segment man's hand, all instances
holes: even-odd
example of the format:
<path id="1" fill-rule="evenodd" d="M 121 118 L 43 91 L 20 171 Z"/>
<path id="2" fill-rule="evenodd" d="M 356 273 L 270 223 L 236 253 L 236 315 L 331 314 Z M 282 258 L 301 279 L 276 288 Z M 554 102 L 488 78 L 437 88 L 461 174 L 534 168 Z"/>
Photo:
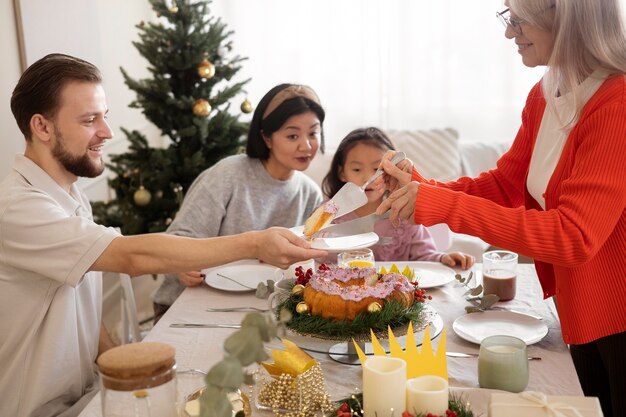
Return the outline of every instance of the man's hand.
<path id="1" fill-rule="evenodd" d="M 416 182 L 410 182 L 405 186 L 394 192 L 380 204 L 375 213 L 380 215 L 391 209 L 390 220 L 394 226 L 398 226 L 400 218 L 405 219 L 414 224 L 414 212 L 419 184 Z"/>
<path id="2" fill-rule="evenodd" d="M 186 272 L 180 273 L 178 275 L 179 282 L 185 286 L 192 287 L 200 285 L 204 280 L 205 276 L 199 271 L 190 271 Z"/>
<path id="3" fill-rule="evenodd" d="M 297 262 L 327 256 L 327 251 L 312 249 L 309 242 L 299 237 L 287 229 L 275 227 L 258 232 L 257 257 L 264 262 L 277 266 L 284 269 Z"/>

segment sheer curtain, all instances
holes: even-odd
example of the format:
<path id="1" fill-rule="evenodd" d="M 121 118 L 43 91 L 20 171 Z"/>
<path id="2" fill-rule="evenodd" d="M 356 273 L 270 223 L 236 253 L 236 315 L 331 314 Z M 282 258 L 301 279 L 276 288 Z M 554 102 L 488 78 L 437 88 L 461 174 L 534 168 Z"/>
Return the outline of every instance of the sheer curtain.
<path id="1" fill-rule="evenodd" d="M 504 38 L 504 29 L 494 15 L 504 7 L 501 0 L 483 0 L 475 1 L 453 0 L 214 0 L 211 11 L 222 18 L 233 32 L 233 53 L 248 57 L 240 74 L 253 79 L 247 88 L 250 100 L 255 103 L 273 86 L 282 82 L 307 83 L 317 91 L 327 112 L 325 127 L 329 148 L 333 149 L 341 138 L 353 128 L 368 125 L 394 129 L 422 129 L 438 127 L 454 127 L 465 140 L 500 141 L 512 140 L 519 126 L 520 114 L 529 90 L 542 76 L 544 67 L 530 69 L 523 66 L 513 41 Z"/>

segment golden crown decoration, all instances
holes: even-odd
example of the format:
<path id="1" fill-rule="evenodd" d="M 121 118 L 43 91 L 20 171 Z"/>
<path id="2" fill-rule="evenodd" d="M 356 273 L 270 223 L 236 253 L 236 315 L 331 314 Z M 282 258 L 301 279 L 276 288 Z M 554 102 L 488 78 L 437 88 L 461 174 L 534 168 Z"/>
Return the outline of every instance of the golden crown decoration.
<path id="1" fill-rule="evenodd" d="M 390 356 L 396 358 L 405 360 L 407 365 L 407 379 L 425 375 L 436 375 L 448 380 L 446 353 L 446 331 L 445 326 L 442 332 L 441 338 L 435 354 L 433 350 L 430 335 L 430 325 L 425 328 L 421 351 L 418 350 L 415 340 L 412 323 L 409 323 L 406 335 L 406 350 L 404 350 L 397 340 L 392 330 L 388 327 L 389 342 L 390 348 Z M 371 332 L 373 352 L 375 356 L 387 356 L 386 352 L 372 331 Z M 368 357 L 353 339 L 353 343 L 355 347 L 362 366 Z"/>

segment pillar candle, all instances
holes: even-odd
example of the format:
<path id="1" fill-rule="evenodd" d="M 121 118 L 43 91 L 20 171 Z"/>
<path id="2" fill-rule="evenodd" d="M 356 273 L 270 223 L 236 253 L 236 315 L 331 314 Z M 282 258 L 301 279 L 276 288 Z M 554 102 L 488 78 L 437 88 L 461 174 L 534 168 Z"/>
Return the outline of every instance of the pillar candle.
<path id="1" fill-rule="evenodd" d="M 424 414 L 431 413 L 435 415 L 445 415 L 445 412 L 448 408 L 448 383 L 445 379 L 438 376 L 429 375 L 412 378 L 406 382 L 407 410 L 413 414 Z"/>
<path id="2" fill-rule="evenodd" d="M 406 401 L 406 363 L 403 359 L 381 356 L 368 357 L 363 366 L 363 403 L 364 417 L 390 417 L 393 409 L 394 416 L 399 417 L 405 409 Z"/>

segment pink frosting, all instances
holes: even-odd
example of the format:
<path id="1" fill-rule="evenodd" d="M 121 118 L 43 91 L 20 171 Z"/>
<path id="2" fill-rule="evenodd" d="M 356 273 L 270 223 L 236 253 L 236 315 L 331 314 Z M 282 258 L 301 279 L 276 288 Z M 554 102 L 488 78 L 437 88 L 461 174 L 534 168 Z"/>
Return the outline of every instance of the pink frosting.
<path id="1" fill-rule="evenodd" d="M 414 290 L 412 285 L 404 275 L 393 273 L 389 273 L 382 276 L 374 286 L 358 285 L 352 285 L 345 287 L 340 286 L 336 281 L 346 282 L 355 279 L 359 279 L 364 280 L 366 277 L 376 273 L 375 268 L 350 268 L 332 267 L 328 270 L 324 271 L 319 271 L 313 275 L 308 284 L 315 290 L 330 295 L 336 295 L 345 300 L 359 302 L 365 298 L 372 297 L 384 299 L 390 296 L 393 291 L 397 290 L 403 293 L 408 293 Z"/>
<path id="2" fill-rule="evenodd" d="M 323 206 L 323 210 L 325 213 L 336 214 L 338 211 L 338 205 L 334 202 L 332 200 L 328 200 Z"/>

